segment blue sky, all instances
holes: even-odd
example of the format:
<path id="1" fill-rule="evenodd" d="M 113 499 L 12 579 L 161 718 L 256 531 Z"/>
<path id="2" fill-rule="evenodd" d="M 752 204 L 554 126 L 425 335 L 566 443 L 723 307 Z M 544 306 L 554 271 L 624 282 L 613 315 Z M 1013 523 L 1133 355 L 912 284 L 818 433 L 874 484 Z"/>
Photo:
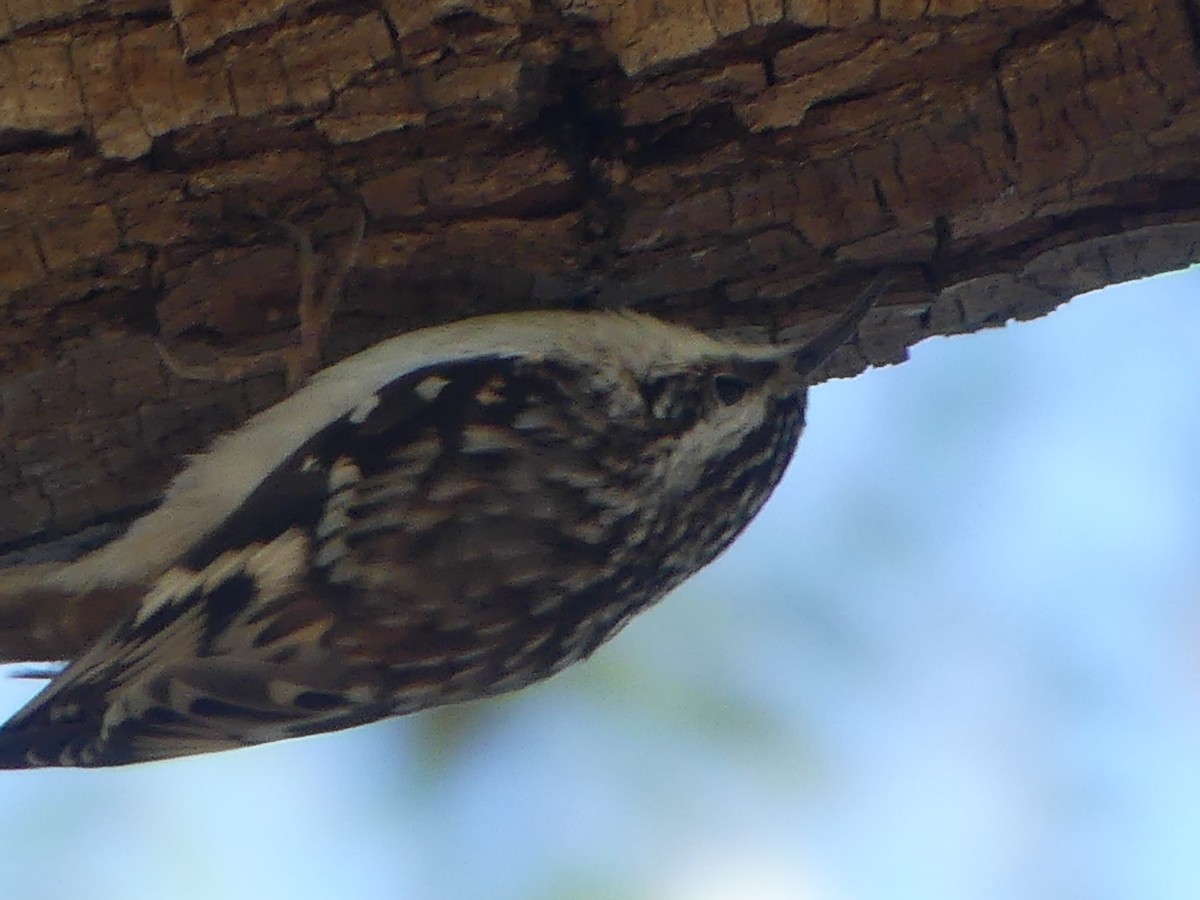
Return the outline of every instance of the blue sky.
<path id="1" fill-rule="evenodd" d="M 1200 455 L 1200 271 L 1081 296 L 1044 320 L 918 345 L 907 363 L 820 386 L 812 392 L 808 432 L 778 494 L 733 549 L 583 665 L 516 697 L 299 742 L 116 771 L 0 773 L 0 896 L 110 900 L 286 897 L 433 900 L 784 900 L 1014 900 L 1200 897 Z M 15 710 L 34 685 L 0 679 L 0 716 Z"/>

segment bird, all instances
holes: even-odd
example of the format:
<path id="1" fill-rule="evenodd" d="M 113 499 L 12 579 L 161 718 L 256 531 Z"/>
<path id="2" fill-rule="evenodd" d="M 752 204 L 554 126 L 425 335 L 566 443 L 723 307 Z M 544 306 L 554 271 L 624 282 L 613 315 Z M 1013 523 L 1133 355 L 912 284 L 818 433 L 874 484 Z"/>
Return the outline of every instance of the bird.
<path id="1" fill-rule="evenodd" d="M 176 475 L 161 503 L 110 543 L 74 562 L 0 580 L 0 590 L 69 595 L 81 604 L 123 596 L 123 614 L 0 728 L 0 769 L 118 766 L 220 751 L 324 732 L 523 688 L 587 657 L 627 623 L 721 553 L 759 512 L 790 461 L 804 426 L 807 390 L 819 366 L 854 335 L 884 289 L 879 278 L 830 325 L 809 341 L 760 344 L 725 340 L 633 311 L 533 311 L 480 316 L 395 336 L 312 375 L 297 391 L 217 440 Z"/>

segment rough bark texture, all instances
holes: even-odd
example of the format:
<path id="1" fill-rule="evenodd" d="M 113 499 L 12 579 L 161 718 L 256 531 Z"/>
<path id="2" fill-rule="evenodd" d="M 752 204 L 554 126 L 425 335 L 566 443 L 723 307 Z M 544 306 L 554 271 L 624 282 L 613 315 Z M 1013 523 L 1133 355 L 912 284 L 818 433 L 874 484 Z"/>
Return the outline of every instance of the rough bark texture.
<path id="1" fill-rule="evenodd" d="M 774 335 L 833 313 L 882 265 L 894 267 L 894 290 L 831 372 L 898 360 L 916 340 L 1043 314 L 1079 291 L 1179 266 L 1196 258 L 1200 196 L 1200 89 L 1194 0 L 269 0 L 0 0 L 0 547 L 28 560 L 67 535 L 73 553 L 154 502 L 180 458 L 283 394 L 283 378 L 263 375 L 230 386 L 179 381 L 163 368 L 153 345 L 159 339 L 190 360 L 284 343 L 295 320 L 296 257 L 284 234 L 255 215 L 283 218 L 310 229 L 326 256 L 336 255 L 351 227 L 355 192 L 369 211 L 368 234 L 329 343 L 331 360 L 404 329 L 491 311 L 579 305 L 633 307 L 708 329 Z"/>

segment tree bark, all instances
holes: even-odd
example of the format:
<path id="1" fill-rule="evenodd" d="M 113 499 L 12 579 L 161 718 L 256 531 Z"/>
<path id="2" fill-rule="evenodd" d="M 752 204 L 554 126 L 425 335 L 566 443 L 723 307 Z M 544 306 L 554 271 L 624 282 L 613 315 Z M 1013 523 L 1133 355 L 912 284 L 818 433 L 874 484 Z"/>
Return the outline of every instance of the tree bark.
<path id="1" fill-rule="evenodd" d="M 222 385 L 180 381 L 161 364 L 155 341 L 190 359 L 259 351 L 290 339 L 298 281 L 294 251 L 271 218 L 308 228 L 326 259 L 336 258 L 354 224 L 354 193 L 368 210 L 369 229 L 329 339 L 328 362 L 405 329 L 501 310 L 560 307 L 631 307 L 714 331 L 774 337 L 836 313 L 881 266 L 893 269 L 893 290 L 828 371 L 832 375 L 901 360 L 915 341 L 1041 315 L 1080 291 L 1185 265 L 1197 257 L 1200 157 L 1199 11 L 1195 0 L 362 0 L 8 0 L 0 14 L 0 543 L 6 563 L 74 555 L 109 536 L 157 499 L 181 458 L 283 395 L 283 377 L 270 374 Z"/>

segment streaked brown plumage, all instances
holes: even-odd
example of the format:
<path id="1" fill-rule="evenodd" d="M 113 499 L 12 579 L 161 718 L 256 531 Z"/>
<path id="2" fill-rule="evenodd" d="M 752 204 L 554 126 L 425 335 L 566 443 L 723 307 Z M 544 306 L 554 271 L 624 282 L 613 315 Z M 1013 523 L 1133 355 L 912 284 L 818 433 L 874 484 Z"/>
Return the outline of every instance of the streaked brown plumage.
<path id="1" fill-rule="evenodd" d="M 759 347 L 718 342 L 686 329 L 634 314 L 558 312 L 486 317 L 394 338 L 319 374 L 308 386 L 221 440 L 177 479 L 163 504 L 111 545 L 40 579 L 36 589 L 78 594 L 137 591 L 138 609 L 93 645 L 0 730 L 0 767 L 116 765 L 218 750 L 345 727 L 396 714 L 521 688 L 590 654 L 633 616 L 714 558 L 752 519 L 783 473 L 802 429 L 807 383 L 814 367 L 855 332 L 876 292 L 864 296 L 830 330 L 805 346 Z"/>

